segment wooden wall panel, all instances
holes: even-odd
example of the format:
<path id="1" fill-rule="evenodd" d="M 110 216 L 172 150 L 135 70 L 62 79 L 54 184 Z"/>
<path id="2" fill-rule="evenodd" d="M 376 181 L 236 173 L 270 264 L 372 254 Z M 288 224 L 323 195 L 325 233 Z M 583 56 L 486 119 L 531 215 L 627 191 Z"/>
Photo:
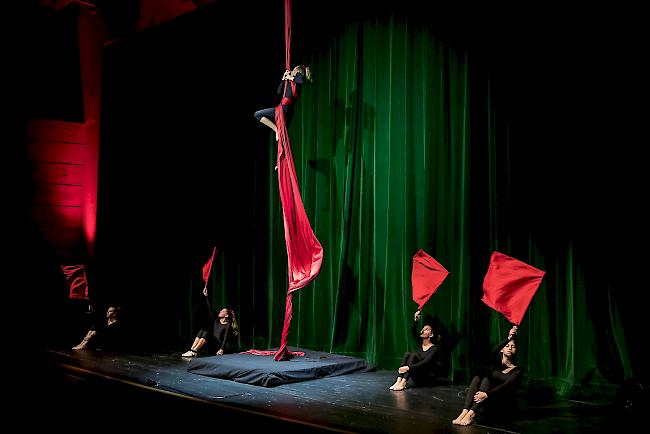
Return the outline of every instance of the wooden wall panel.
<path id="1" fill-rule="evenodd" d="M 32 205 L 59 205 L 80 207 L 82 205 L 83 191 L 83 186 L 76 186 L 53 184 L 40 184 L 36 186 L 33 196 Z"/>
<path id="2" fill-rule="evenodd" d="M 27 145 L 27 151 L 30 161 L 56 163 L 62 163 L 82 165 L 85 163 L 85 145 L 73 143 L 62 142 L 50 140 L 30 140 Z"/>
<path id="3" fill-rule="evenodd" d="M 83 166 L 81 165 L 62 163 L 54 163 L 34 162 L 33 179 L 34 182 L 40 184 L 57 184 L 74 185 L 79 186 L 83 185 Z"/>
<path id="4" fill-rule="evenodd" d="M 28 126 L 28 138 L 31 140 L 38 140 L 55 141 L 71 143 L 86 144 L 86 127 L 84 123 L 67 122 L 52 120 L 32 120 Z"/>
<path id="5" fill-rule="evenodd" d="M 81 207 L 52 205 L 33 205 L 29 217 L 34 221 L 61 227 L 80 227 L 81 223 Z"/>

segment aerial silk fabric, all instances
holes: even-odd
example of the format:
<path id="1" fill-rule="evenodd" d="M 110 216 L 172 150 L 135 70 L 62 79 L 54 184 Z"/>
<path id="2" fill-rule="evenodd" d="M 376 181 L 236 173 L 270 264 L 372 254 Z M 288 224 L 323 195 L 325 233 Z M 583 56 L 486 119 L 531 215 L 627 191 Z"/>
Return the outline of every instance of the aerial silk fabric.
<path id="1" fill-rule="evenodd" d="M 540 285 L 545 272 L 516 259 L 496 251 L 492 255 L 487 273 L 484 279 L 483 288 L 484 294 L 482 300 L 488 306 L 504 315 L 512 324 L 520 325 L 523 317 L 532 299 Z"/>
<path id="2" fill-rule="evenodd" d="M 449 273 L 439 262 L 421 249 L 413 256 L 412 279 L 412 295 L 413 301 L 417 303 L 420 311 L 424 305 L 437 290 L 447 277 Z"/>
<path id="3" fill-rule="evenodd" d="M 277 160 L 279 189 L 283 212 L 283 216 L 288 263 L 288 272 L 289 282 L 285 310 L 285 317 L 280 348 L 275 357 L 276 361 L 285 357 L 288 334 L 292 313 L 292 292 L 304 287 L 314 279 L 320 271 L 323 257 L 323 250 L 310 225 L 300 194 L 299 187 L 282 108 L 279 104 L 276 108 L 275 117 L 278 134 L 278 149 Z"/>
<path id="4" fill-rule="evenodd" d="M 281 360 L 286 358 L 288 352 L 287 347 L 288 336 L 292 315 L 292 292 L 304 287 L 314 279 L 320 271 L 323 257 L 322 246 L 314 234 L 307 217 L 301 197 L 286 124 L 281 104 L 275 109 L 275 118 L 278 135 L 278 147 L 277 160 L 279 191 L 282 205 L 286 247 L 288 260 L 288 273 L 289 281 L 285 307 L 285 315 L 280 348 L 275 355 L 275 360 Z M 285 61 L 287 71 L 291 68 L 290 50 L 291 40 L 291 0 L 285 0 Z"/>
<path id="5" fill-rule="evenodd" d="M 287 70 L 290 70 L 291 60 L 290 56 L 291 50 L 291 39 L 292 11 L 292 0 L 284 0 L 285 22 L 285 65 Z"/>
<path id="6" fill-rule="evenodd" d="M 278 352 L 277 351 L 267 350 L 258 350 L 253 349 L 242 352 L 240 353 L 243 354 L 248 354 L 260 356 L 267 356 L 274 355 Z M 289 354 L 293 356 L 303 356 L 306 354 L 303 352 L 296 351 L 293 351 L 285 353 L 284 357 L 287 358 L 287 354 Z"/>
<path id="7" fill-rule="evenodd" d="M 71 265 L 65 266 L 66 265 L 60 267 L 65 276 L 70 288 L 69 291 L 69 299 L 77 299 L 88 300 L 88 282 L 86 276 L 84 265 Z"/>

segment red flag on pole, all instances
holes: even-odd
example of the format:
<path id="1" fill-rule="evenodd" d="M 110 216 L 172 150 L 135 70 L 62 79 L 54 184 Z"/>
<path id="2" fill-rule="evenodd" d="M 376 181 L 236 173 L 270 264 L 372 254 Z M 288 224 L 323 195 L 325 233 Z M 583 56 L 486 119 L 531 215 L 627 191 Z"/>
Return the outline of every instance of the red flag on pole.
<path id="1" fill-rule="evenodd" d="M 419 310 L 422 310 L 423 306 L 436 291 L 446 278 L 449 273 L 440 263 L 421 249 L 413 256 L 412 279 L 412 295 L 413 301 L 417 303 Z"/>
<path id="2" fill-rule="evenodd" d="M 545 272 L 516 259 L 495 251 L 491 257 L 489 268 L 484 279 L 483 288 L 484 294 L 482 300 L 485 304 L 504 315 L 512 324 L 519 325 L 529 305 L 541 282 Z"/>
<path id="3" fill-rule="evenodd" d="M 65 275 L 70 287 L 69 296 L 70 299 L 81 299 L 88 300 L 88 285 L 84 265 L 70 265 L 68 266 L 62 265 L 61 270 Z"/>
<path id="4" fill-rule="evenodd" d="M 213 247 L 213 252 L 211 256 L 208 260 L 203 267 L 202 272 L 203 280 L 205 284 L 205 287 L 207 287 L 207 283 L 209 279 L 210 274 L 213 261 L 217 251 L 216 247 Z"/>

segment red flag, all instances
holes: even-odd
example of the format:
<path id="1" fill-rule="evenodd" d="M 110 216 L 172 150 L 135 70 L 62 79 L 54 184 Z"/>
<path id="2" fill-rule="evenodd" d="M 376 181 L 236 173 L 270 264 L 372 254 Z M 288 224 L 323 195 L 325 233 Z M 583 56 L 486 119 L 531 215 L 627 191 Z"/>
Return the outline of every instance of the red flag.
<path id="1" fill-rule="evenodd" d="M 60 267 L 62 271 L 66 276 L 66 280 L 70 286 L 69 299 L 83 299 L 88 300 L 88 285 L 84 265 L 72 265 L 66 266 L 64 265 Z"/>
<path id="2" fill-rule="evenodd" d="M 206 286 L 209 279 L 212 264 L 217 251 L 216 247 L 214 247 L 213 252 L 211 256 L 208 260 L 203 267 L 202 272 L 203 279 Z"/>
<path id="3" fill-rule="evenodd" d="M 412 298 L 418 305 L 420 311 L 424 305 L 448 276 L 449 272 L 436 260 L 421 249 L 413 256 L 412 281 Z"/>
<path id="4" fill-rule="evenodd" d="M 519 325 L 529 305 L 541 282 L 545 272 L 499 252 L 495 251 L 491 257 L 489 268 L 484 279 L 483 288 L 484 294 L 482 300 L 485 304 L 504 315 L 512 324 Z"/>

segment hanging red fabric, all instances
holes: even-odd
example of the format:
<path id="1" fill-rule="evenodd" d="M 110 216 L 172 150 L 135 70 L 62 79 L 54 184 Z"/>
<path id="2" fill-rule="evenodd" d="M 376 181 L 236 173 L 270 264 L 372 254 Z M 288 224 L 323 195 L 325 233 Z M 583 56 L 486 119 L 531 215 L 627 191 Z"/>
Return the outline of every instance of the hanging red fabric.
<path id="1" fill-rule="evenodd" d="M 300 195 L 297 177 L 291 151 L 289 138 L 281 106 L 276 106 L 275 118 L 279 136 L 277 160 L 279 190 L 282 204 L 286 246 L 288 259 L 288 269 L 289 283 L 285 311 L 285 317 L 280 348 L 275 357 L 276 361 L 285 357 L 289 326 L 290 326 L 292 311 L 291 294 L 311 282 L 319 273 L 323 257 L 323 250 L 311 227 Z"/>
<path id="2" fill-rule="evenodd" d="M 483 289 L 484 294 L 482 300 L 485 304 L 504 315 L 512 324 L 519 325 L 529 305 L 541 282 L 545 272 L 516 259 L 496 251 L 491 256 L 489 268 L 484 278 Z"/>
<path id="3" fill-rule="evenodd" d="M 62 265 L 61 269 L 65 276 L 70 287 L 69 294 L 69 299 L 80 299 L 89 300 L 88 291 L 89 288 L 84 265 Z"/>
<path id="4" fill-rule="evenodd" d="M 291 51 L 290 47 L 291 43 L 291 38 L 292 8 L 292 0 L 284 0 L 285 18 L 285 65 L 287 70 L 291 69 L 291 62 L 290 55 Z"/>
<path id="5" fill-rule="evenodd" d="M 298 355 L 287 350 L 288 333 L 292 316 L 292 292 L 304 287 L 318 275 L 321 267 L 323 256 L 322 246 L 314 234 L 305 211 L 301 197 L 286 124 L 281 104 L 275 109 L 275 118 L 278 136 L 278 147 L 277 160 L 279 191 L 282 205 L 288 263 L 288 272 L 289 282 L 285 308 L 285 316 L 280 347 L 274 356 L 275 360 L 281 360 L 286 358 L 287 354 Z M 290 70 L 291 18 L 291 0 L 285 0 L 285 31 L 286 53 L 286 69 Z"/>
<path id="6" fill-rule="evenodd" d="M 291 36 L 291 26 L 292 16 L 291 12 L 292 8 L 292 0 L 285 0 L 284 4 L 285 8 L 285 70 L 291 71 L 291 60 L 290 56 Z M 292 98 L 283 98 L 281 104 L 289 105 L 297 98 L 297 86 L 293 80 L 285 80 L 284 83 L 282 95 L 286 95 L 286 87 L 288 83 L 291 87 L 292 93 Z"/>

